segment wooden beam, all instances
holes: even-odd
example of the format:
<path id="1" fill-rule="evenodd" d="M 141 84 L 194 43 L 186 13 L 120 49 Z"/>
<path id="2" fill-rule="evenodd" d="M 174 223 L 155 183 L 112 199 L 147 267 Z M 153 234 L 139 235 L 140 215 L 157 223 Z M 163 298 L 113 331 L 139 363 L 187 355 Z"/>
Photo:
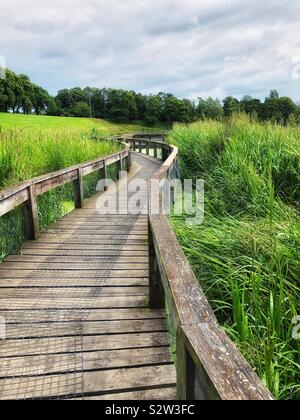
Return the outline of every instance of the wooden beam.
<path id="1" fill-rule="evenodd" d="M 74 182 L 74 192 L 75 208 L 79 209 L 83 207 L 84 196 L 83 185 L 82 169 L 80 166 L 77 170 L 77 178 Z"/>
<path id="2" fill-rule="evenodd" d="M 28 188 L 28 200 L 25 205 L 24 208 L 25 223 L 26 235 L 27 239 L 32 240 L 37 240 L 39 236 L 39 219 L 37 205 L 35 189 L 35 185 L 30 185 Z"/>

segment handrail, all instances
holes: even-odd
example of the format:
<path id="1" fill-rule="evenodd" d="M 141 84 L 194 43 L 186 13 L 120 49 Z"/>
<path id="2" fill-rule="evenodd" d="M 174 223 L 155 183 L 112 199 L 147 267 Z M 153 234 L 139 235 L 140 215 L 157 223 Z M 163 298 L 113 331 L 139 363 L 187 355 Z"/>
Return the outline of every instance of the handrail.
<path id="1" fill-rule="evenodd" d="M 273 400 L 273 397 L 234 344 L 222 329 L 176 237 L 168 217 L 162 214 L 156 215 L 149 213 L 150 257 L 150 308 L 163 308 L 166 302 L 170 317 L 171 325 L 177 336 L 177 372 L 178 398 L 182 400 L 196 399 L 247 400 Z M 173 177 L 173 169 L 177 166 L 178 148 L 167 144 L 161 145 L 163 151 L 168 149 L 168 156 L 163 156 L 164 162 L 152 179 L 161 181 Z M 148 141 L 146 151 L 147 155 L 150 147 L 157 147 L 156 142 Z M 138 149 L 141 150 L 147 140 L 139 140 Z M 136 149 L 136 139 L 126 139 Z"/>
<path id="2" fill-rule="evenodd" d="M 26 221 L 27 239 L 37 239 L 39 236 L 39 223 L 36 197 L 49 191 L 73 181 L 74 186 L 75 200 L 75 208 L 82 208 L 83 204 L 83 177 L 99 170 L 102 179 L 107 180 L 107 168 L 113 164 L 117 164 L 117 177 L 122 169 L 122 162 L 126 157 L 126 168 L 128 172 L 131 166 L 131 152 L 127 143 L 119 141 L 125 148 L 118 152 L 96 159 L 78 164 L 52 173 L 46 174 L 24 182 L 16 186 L 0 191 L 0 217 L 8 213 L 24 203 L 25 215 Z"/>

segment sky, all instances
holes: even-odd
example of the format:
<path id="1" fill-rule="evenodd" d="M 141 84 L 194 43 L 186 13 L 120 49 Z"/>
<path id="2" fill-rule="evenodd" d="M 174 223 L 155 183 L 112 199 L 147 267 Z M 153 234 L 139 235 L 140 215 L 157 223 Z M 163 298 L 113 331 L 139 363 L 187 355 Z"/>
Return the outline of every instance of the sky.
<path id="1" fill-rule="evenodd" d="M 223 98 L 229 95 L 240 97 L 246 94 L 264 99 L 271 89 L 276 88 L 282 96 L 290 96 L 300 103 L 300 0 L 253 0 L 249 2 L 241 0 L 47 0 L 0 0 L 0 56 L 12 70 L 29 75 L 33 81 L 48 89 L 53 94 L 63 88 L 92 86 L 131 89 L 145 94 L 165 92 L 192 99 L 209 96 Z"/>

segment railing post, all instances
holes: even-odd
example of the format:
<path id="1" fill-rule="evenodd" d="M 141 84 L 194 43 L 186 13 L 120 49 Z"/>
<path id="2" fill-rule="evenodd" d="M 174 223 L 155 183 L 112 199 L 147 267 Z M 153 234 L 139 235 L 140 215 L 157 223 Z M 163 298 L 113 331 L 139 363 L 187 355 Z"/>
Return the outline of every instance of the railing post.
<path id="1" fill-rule="evenodd" d="M 120 153 L 119 158 L 119 159 L 116 163 L 116 177 L 118 181 L 120 178 L 120 173 L 122 170 L 122 156 Z"/>
<path id="2" fill-rule="evenodd" d="M 78 209 L 82 208 L 83 206 L 84 195 L 83 190 L 83 185 L 82 168 L 80 167 L 79 166 L 77 170 L 78 172 L 78 177 L 74 182 L 74 192 L 75 208 Z"/>
<path id="3" fill-rule="evenodd" d="M 194 390 L 195 382 L 195 369 L 193 361 L 187 350 L 186 343 L 186 337 L 180 325 L 177 333 L 177 361 L 176 365 L 177 373 L 177 398 L 182 401 L 191 400 L 195 400 L 195 394 Z"/>
<path id="4" fill-rule="evenodd" d="M 149 142 L 146 142 L 146 154 L 149 155 L 150 153 L 150 146 Z"/>
<path id="5" fill-rule="evenodd" d="M 167 148 L 163 143 L 162 145 L 162 160 L 163 162 L 166 161 L 169 156 L 169 152 Z"/>
<path id="6" fill-rule="evenodd" d="M 128 154 L 126 162 L 127 168 L 126 167 L 128 173 L 129 171 L 130 173 L 130 170 L 132 166 L 132 155 L 131 150 L 128 150 Z"/>
<path id="7" fill-rule="evenodd" d="M 35 185 L 33 184 L 28 187 L 29 199 L 26 203 L 24 207 L 25 211 L 25 223 L 26 235 L 27 239 L 32 240 L 37 240 L 39 236 L 39 220 L 37 204 L 35 190 Z"/>
<path id="8" fill-rule="evenodd" d="M 139 146 L 139 153 L 142 153 L 142 142 L 140 139 L 138 144 Z"/>
<path id="9" fill-rule="evenodd" d="M 107 191 L 108 190 L 108 186 L 107 179 L 108 178 L 107 173 L 107 169 L 106 162 L 104 159 L 103 164 L 103 168 L 100 169 L 100 179 L 104 180 L 104 191 Z"/>
<path id="10" fill-rule="evenodd" d="M 154 144 L 154 157 L 157 158 L 158 157 L 157 148 L 157 144 Z"/>
<path id="11" fill-rule="evenodd" d="M 165 305 L 165 295 L 162 283 L 156 255 L 155 251 L 152 231 L 150 225 L 149 226 L 149 285 L 149 307 L 152 309 L 164 309 Z"/>

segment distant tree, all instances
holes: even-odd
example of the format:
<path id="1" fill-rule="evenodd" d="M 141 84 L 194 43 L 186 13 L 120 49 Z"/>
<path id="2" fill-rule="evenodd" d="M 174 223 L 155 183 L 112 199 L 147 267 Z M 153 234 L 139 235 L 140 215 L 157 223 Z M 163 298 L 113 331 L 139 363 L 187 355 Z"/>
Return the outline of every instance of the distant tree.
<path id="1" fill-rule="evenodd" d="M 200 98 L 198 103 L 197 112 L 198 116 L 202 119 L 206 118 L 220 120 L 224 115 L 224 113 L 223 108 L 221 103 L 218 99 L 214 99 L 210 97 L 206 99 Z"/>
<path id="2" fill-rule="evenodd" d="M 47 109 L 47 115 L 51 116 L 55 116 L 59 115 L 58 112 L 59 112 L 58 109 L 55 99 L 56 98 L 50 97 L 48 102 Z"/>
<path id="3" fill-rule="evenodd" d="M 151 95 L 147 98 L 146 111 L 145 116 L 145 120 L 149 125 L 153 125 L 157 124 L 160 120 L 160 100 L 159 96 Z"/>
<path id="4" fill-rule="evenodd" d="M 49 103 L 50 99 L 50 97 L 47 91 L 40 87 L 40 86 L 34 84 L 33 83 L 32 88 L 31 102 L 36 115 L 40 115 L 40 114 L 45 112 Z"/>
<path id="5" fill-rule="evenodd" d="M 271 90 L 269 95 L 269 99 L 278 99 L 280 97 L 279 93 L 276 89 L 272 89 L 274 90 Z"/>
<path id="6" fill-rule="evenodd" d="M 254 99 L 250 96 L 244 96 L 241 101 L 240 104 L 240 109 L 241 111 L 253 116 L 253 115 L 257 115 L 259 117 L 261 114 L 261 110 L 262 104 L 260 100 L 258 99 Z"/>
<path id="7" fill-rule="evenodd" d="M 85 102 L 82 101 L 75 104 L 71 111 L 71 114 L 75 117 L 79 117 L 88 118 L 90 115 L 90 109 L 89 105 Z"/>
<path id="8" fill-rule="evenodd" d="M 226 98 L 225 98 L 223 102 L 223 108 L 225 116 L 231 116 L 231 115 L 240 111 L 240 105 L 239 101 L 235 98 L 231 96 Z"/>

